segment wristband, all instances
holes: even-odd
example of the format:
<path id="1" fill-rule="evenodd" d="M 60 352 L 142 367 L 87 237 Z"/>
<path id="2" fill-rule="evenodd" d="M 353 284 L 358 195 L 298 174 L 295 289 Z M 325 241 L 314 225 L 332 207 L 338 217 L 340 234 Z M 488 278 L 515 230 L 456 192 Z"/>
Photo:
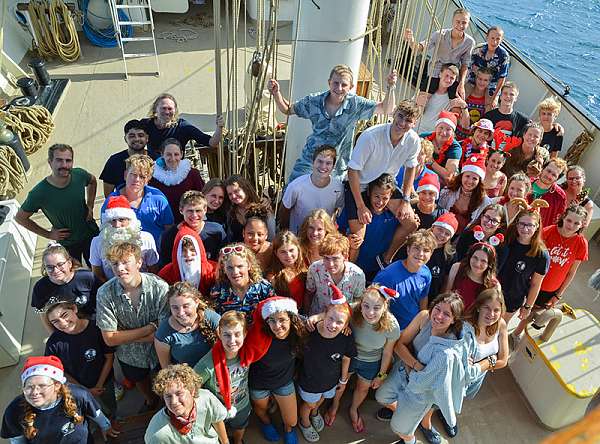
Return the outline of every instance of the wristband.
<path id="1" fill-rule="evenodd" d="M 158 326 L 157 326 L 156 322 L 151 321 L 150 323 L 149 321 L 149 325 L 151 325 L 154 329 L 156 331 L 158 330 Z"/>
<path id="2" fill-rule="evenodd" d="M 527 310 L 531 310 L 532 306 L 526 303 L 524 303 L 522 307 L 526 309 Z"/>
<path id="3" fill-rule="evenodd" d="M 388 374 L 384 372 L 380 372 L 377 374 L 377 378 L 381 378 L 379 379 L 385 380 L 388 376 Z"/>
<path id="4" fill-rule="evenodd" d="M 338 384 L 345 385 L 348 383 L 348 379 L 344 380 L 340 378 L 338 382 L 340 383 Z"/>

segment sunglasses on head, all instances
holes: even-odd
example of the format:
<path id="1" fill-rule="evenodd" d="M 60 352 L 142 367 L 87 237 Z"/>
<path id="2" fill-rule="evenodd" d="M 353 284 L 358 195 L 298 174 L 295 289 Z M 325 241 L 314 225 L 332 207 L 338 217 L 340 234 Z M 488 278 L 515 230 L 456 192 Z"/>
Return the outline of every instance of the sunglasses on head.
<path id="1" fill-rule="evenodd" d="M 228 246 L 224 247 L 220 250 L 220 254 L 225 256 L 231 254 L 235 252 L 240 253 L 244 251 L 244 247 L 241 245 L 238 245 L 234 246 Z"/>

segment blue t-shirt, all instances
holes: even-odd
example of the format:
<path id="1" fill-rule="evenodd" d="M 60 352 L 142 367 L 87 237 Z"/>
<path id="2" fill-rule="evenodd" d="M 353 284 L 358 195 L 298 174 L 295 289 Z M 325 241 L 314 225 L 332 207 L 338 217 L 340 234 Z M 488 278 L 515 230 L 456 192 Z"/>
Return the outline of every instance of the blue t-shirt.
<path id="1" fill-rule="evenodd" d="M 144 194 L 141 202 L 138 208 L 132 208 L 137 218 L 141 223 L 142 230 L 150 233 L 154 238 L 156 245 L 160 245 L 160 237 L 166 226 L 174 223 L 174 219 L 173 214 L 167 199 L 163 193 L 156 188 L 146 185 L 144 188 Z M 101 213 L 103 214 L 108 203 L 108 199 L 112 196 L 118 196 L 125 185 L 123 184 L 110 194 L 102 206 Z"/>
<path id="2" fill-rule="evenodd" d="M 210 350 L 213 344 L 208 343 L 202 334 L 199 329 L 186 333 L 178 332 L 172 328 L 167 317 L 161 322 L 159 328 L 155 334 L 157 340 L 170 346 L 171 362 L 175 364 L 186 363 L 192 367 Z M 204 312 L 206 322 L 216 331 L 221 316 L 212 310 L 208 309 Z"/>
<path id="3" fill-rule="evenodd" d="M 374 281 L 375 282 L 395 290 L 399 293 L 399 297 L 390 300 L 389 308 L 398 321 L 401 329 L 405 329 L 420 310 L 420 303 L 423 298 L 427 298 L 432 278 L 431 273 L 428 267 L 424 265 L 415 273 L 410 273 L 405 267 L 402 260 L 398 260 L 381 271 L 375 276 Z"/>
<path id="4" fill-rule="evenodd" d="M 367 280 L 371 280 L 379 270 L 379 266 L 376 260 L 377 255 L 385 252 L 391 242 L 399 222 L 392 212 L 386 209 L 382 213 L 377 215 L 372 212 L 372 222 L 366 225 L 366 230 L 364 240 L 360 248 L 358 257 L 356 263 L 364 272 Z M 339 230 L 343 233 L 347 233 L 349 228 L 346 209 L 344 209 L 337 220 Z"/>
<path id="5" fill-rule="evenodd" d="M 433 174 L 437 175 L 437 173 L 425 166 L 422 170 L 420 174 L 416 175 L 413 184 L 414 189 L 417 190 L 419 181 L 423 178 L 425 174 Z M 398 187 L 401 188 L 403 183 L 405 167 L 403 165 L 399 171 L 396 177 L 396 182 Z"/>
<path id="6" fill-rule="evenodd" d="M 158 150 L 163 141 L 169 138 L 175 138 L 180 142 L 183 149 L 183 154 L 185 154 L 185 146 L 190 140 L 194 140 L 200 145 L 209 146 L 210 136 L 206 134 L 183 118 L 179 118 L 176 125 L 162 129 L 157 128 L 153 120 L 149 118 L 146 118 L 141 120 L 148 134 L 148 141 L 147 148 L 150 156 L 155 160 L 160 156 Z"/>

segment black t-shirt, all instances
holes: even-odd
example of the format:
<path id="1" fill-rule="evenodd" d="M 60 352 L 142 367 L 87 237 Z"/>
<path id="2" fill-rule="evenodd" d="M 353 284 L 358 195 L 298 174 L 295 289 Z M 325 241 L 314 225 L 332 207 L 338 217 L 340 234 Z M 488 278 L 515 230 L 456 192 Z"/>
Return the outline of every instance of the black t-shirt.
<path id="1" fill-rule="evenodd" d="M 438 217 L 448 212 L 446 209 L 436 206 L 435 210 L 432 213 L 428 214 L 423 213 L 418 207 L 416 203 L 412 206 L 415 213 L 420 219 L 419 229 L 429 229 Z"/>
<path id="2" fill-rule="evenodd" d="M 207 212 L 206 215 L 206 221 L 214 222 L 219 224 L 223 227 L 225 228 L 227 219 L 226 211 L 222 207 L 217 210 L 213 212 Z"/>
<path id="3" fill-rule="evenodd" d="M 36 436 L 27 442 L 33 444 L 93 444 L 94 440 L 88 428 L 88 420 L 86 419 L 80 424 L 75 424 L 70 417 L 67 417 L 64 411 L 64 404 L 62 400 L 56 406 L 47 410 L 32 409 L 36 414 L 34 426 L 37 430 Z M 20 395 L 11 402 L 6 409 L 4 414 L 0 436 L 5 439 L 23 436 L 22 422 L 24 413 L 23 406 L 24 396 Z M 67 383 L 76 404 L 78 413 L 85 417 L 97 417 L 96 413 L 100 408 L 99 404 L 87 390 L 79 386 Z"/>
<path id="4" fill-rule="evenodd" d="M 187 143 L 191 140 L 195 140 L 200 145 L 209 146 L 210 136 L 206 134 L 183 118 L 179 118 L 176 125 L 162 129 L 158 129 L 152 119 L 145 118 L 140 121 L 145 127 L 149 137 L 147 148 L 151 157 L 155 159 L 159 157 L 158 150 L 163 141 L 169 138 L 175 138 L 180 142 L 184 150 Z"/>
<path id="5" fill-rule="evenodd" d="M 455 261 L 457 262 L 462 260 L 466 256 L 468 251 L 471 246 L 478 242 L 475 238 L 472 230 L 468 229 L 460 234 L 456 247 Z M 496 254 L 496 265 L 499 266 L 506 258 L 507 250 L 505 244 L 502 243 L 494 247 Z"/>
<path id="6" fill-rule="evenodd" d="M 72 302 L 76 304 L 82 313 L 89 316 L 95 314 L 96 310 L 96 294 L 98 287 L 98 283 L 93 273 L 89 270 L 83 269 L 75 270 L 75 274 L 71 281 L 62 285 L 55 284 L 46 276 L 37 281 L 34 287 L 32 294 L 31 306 L 38 312 L 42 312 L 47 303 L 51 302 L 66 301 Z"/>
<path id="7" fill-rule="evenodd" d="M 512 312 L 516 311 L 523 303 L 526 297 L 530 287 L 530 282 L 534 272 L 544 276 L 548 270 L 550 258 L 547 250 L 543 250 L 537 257 L 530 257 L 526 255 L 530 248 L 530 245 L 524 245 L 515 240 L 510 244 L 506 246 L 507 250 L 506 259 L 502 260 L 498 276 L 500 282 L 504 293 L 507 311 Z"/>
<path id="8" fill-rule="evenodd" d="M 306 344 L 304 348 L 304 359 L 298 383 L 305 392 L 314 393 L 322 393 L 331 389 L 338 384 L 339 379 L 341 375 L 342 359 L 344 356 L 349 357 L 355 357 L 357 353 L 353 334 L 346 336 L 340 332 L 336 337 L 330 339 L 322 337 L 316 328 L 309 336 Z"/>
<path id="9" fill-rule="evenodd" d="M 130 156 L 127 149 L 110 156 L 106 162 L 102 171 L 99 177 L 104 183 L 111 184 L 116 188 L 124 183 L 124 176 L 126 168 L 125 161 Z"/>
<path id="10" fill-rule="evenodd" d="M 65 372 L 72 376 L 82 385 L 88 388 L 93 388 L 97 383 L 106 360 L 105 354 L 109 354 L 114 353 L 114 349 L 105 344 L 100 329 L 96 326 L 95 322 L 90 320 L 88 326 L 81 333 L 74 335 L 69 334 L 59 331 L 55 331 L 49 338 L 46 344 L 45 353 L 46 356 L 53 355 L 58 357 L 63 364 Z"/>
<path id="11" fill-rule="evenodd" d="M 226 234 L 222 226 L 216 223 L 205 221 L 204 227 L 200 233 L 200 236 L 207 254 L 207 258 L 210 260 L 217 261 L 220 248 L 225 244 Z M 160 255 L 160 265 L 164 266 L 172 261 L 172 250 L 175 239 L 177 235 L 178 229 L 177 224 L 171 227 L 161 235 L 160 250 L 159 257 Z"/>
<path id="12" fill-rule="evenodd" d="M 545 146 L 550 152 L 560 152 L 562 148 L 563 140 L 563 136 L 559 136 L 557 130 L 554 128 L 547 132 L 544 132 L 543 137 L 541 142 L 541 146 Z"/>
<path id="13" fill-rule="evenodd" d="M 249 377 L 249 385 L 251 389 L 258 390 L 274 390 L 287 384 L 293 379 L 296 360 L 288 337 L 282 340 L 273 337 L 270 347 L 267 352 L 261 359 L 250 366 Z"/>
<path id="14" fill-rule="evenodd" d="M 483 117 L 492 121 L 495 129 L 500 129 L 509 135 L 517 136 L 521 136 L 524 128 L 530 120 L 525 115 L 515 110 L 509 114 L 502 114 L 497 107 L 495 109 L 488 111 Z"/>

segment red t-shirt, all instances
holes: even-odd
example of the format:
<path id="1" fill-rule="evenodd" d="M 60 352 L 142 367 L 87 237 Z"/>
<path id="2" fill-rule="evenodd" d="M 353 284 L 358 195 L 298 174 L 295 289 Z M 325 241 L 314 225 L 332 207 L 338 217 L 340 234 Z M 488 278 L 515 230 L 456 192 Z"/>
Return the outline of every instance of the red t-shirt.
<path id="1" fill-rule="evenodd" d="M 550 267 L 542 282 L 541 291 L 549 292 L 553 292 L 558 290 L 564 281 L 567 274 L 574 261 L 586 261 L 588 258 L 588 243 L 583 235 L 577 234 L 569 238 L 562 237 L 559 233 L 557 225 L 552 225 L 543 229 L 542 237 L 550 256 Z"/>

